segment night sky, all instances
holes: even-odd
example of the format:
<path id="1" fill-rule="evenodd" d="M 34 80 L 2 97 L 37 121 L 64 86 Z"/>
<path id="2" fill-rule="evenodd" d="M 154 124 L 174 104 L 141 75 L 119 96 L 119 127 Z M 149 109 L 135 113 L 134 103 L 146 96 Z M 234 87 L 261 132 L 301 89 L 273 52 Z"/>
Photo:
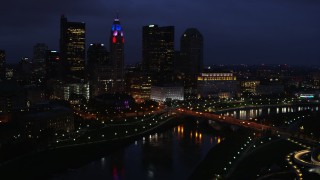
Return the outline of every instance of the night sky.
<path id="1" fill-rule="evenodd" d="M 205 64 L 258 64 L 262 63 L 271 64 L 277 63 L 298 64 L 315 64 L 320 65 L 320 1 L 316 0 L 49 0 L 45 1 L 37 0 L 1 0 L 0 11 L 0 49 L 6 50 L 8 62 L 16 62 L 23 56 L 32 57 L 32 47 L 39 42 L 46 43 L 50 49 L 58 50 L 60 15 L 65 14 L 69 21 L 80 21 L 86 23 L 87 35 L 87 45 L 95 42 L 108 43 L 112 21 L 118 11 L 125 34 L 125 60 L 127 64 L 141 61 L 142 25 L 157 24 L 161 26 L 174 25 L 176 29 L 175 33 L 176 49 L 179 49 L 180 38 L 184 30 L 189 27 L 197 27 L 204 36 L 204 56 Z"/>

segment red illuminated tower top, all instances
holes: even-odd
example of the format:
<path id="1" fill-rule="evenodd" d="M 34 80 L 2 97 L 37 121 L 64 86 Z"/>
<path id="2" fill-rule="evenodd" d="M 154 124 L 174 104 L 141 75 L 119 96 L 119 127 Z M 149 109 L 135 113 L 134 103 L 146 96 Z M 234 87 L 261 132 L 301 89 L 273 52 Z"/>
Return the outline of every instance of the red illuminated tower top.
<path id="1" fill-rule="evenodd" d="M 115 17 L 112 27 L 111 32 L 112 42 L 113 44 L 118 43 L 124 43 L 124 37 L 123 30 L 120 23 L 118 16 L 117 17 L 116 19 Z"/>

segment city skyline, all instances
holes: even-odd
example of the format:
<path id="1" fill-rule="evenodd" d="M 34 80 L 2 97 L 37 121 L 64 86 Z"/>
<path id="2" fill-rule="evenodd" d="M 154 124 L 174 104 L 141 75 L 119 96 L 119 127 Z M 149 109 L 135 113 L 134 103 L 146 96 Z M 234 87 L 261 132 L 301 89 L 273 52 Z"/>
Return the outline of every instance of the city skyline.
<path id="1" fill-rule="evenodd" d="M 46 43 L 50 49 L 58 50 L 59 42 L 59 18 L 63 13 L 73 21 L 87 23 L 87 38 L 86 43 L 87 47 L 92 43 L 103 43 L 108 45 L 108 35 L 111 24 L 117 12 L 126 31 L 125 60 L 126 65 L 142 61 L 142 27 L 151 24 L 157 24 L 161 26 L 175 26 L 175 50 L 179 50 L 179 38 L 187 28 L 197 28 L 204 36 L 204 64 L 259 64 L 263 63 L 268 64 L 282 63 L 293 64 L 319 64 L 318 60 L 320 56 L 319 47 L 320 37 L 319 33 L 320 27 L 316 22 L 320 15 L 317 9 L 318 2 L 306 1 L 308 2 L 288 1 L 284 0 L 280 2 L 269 1 L 253 2 L 245 0 L 234 2 L 229 1 L 219 2 L 194 2 L 182 3 L 182 1 L 146 2 L 132 2 L 124 1 L 124 3 L 106 2 L 99 1 L 90 4 L 84 1 L 80 1 L 75 4 L 71 2 L 45 2 L 28 3 L 17 1 L 5 2 L 0 9 L 5 18 L 1 19 L 2 27 L 0 31 L 0 48 L 6 50 L 7 62 L 11 63 L 19 61 L 22 56 L 32 57 L 32 47 L 37 43 Z"/>
<path id="2" fill-rule="evenodd" d="M 146 0 L 134 1 L 130 0 L 112 1 L 94 0 L 61 1 L 11 0 L 0 5 L 0 179 L 68 179 L 72 180 L 131 179 L 320 179 L 320 26 L 318 22 L 320 2 L 291 0 L 212 0 L 170 0 L 154 1 Z"/>

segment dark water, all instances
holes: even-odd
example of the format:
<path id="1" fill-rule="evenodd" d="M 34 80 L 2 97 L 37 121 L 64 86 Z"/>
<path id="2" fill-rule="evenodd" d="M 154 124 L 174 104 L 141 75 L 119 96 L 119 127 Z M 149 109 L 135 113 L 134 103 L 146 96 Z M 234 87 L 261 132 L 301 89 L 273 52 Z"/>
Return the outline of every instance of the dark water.
<path id="1" fill-rule="evenodd" d="M 115 180 L 130 179 L 187 179 L 196 167 L 203 159 L 211 148 L 221 141 L 221 137 L 205 134 L 198 130 L 197 125 L 181 125 L 161 133 L 153 134 L 143 138 L 120 150 L 75 170 L 69 170 L 61 174 L 56 174 L 53 179 L 111 179 Z"/>
<path id="2" fill-rule="evenodd" d="M 258 108 L 254 108 L 242 110 L 229 111 L 227 112 L 221 113 L 222 115 L 235 117 L 236 118 L 246 120 L 244 119 L 249 119 L 267 115 L 274 114 L 286 113 L 303 111 L 307 110 L 314 111 L 319 111 L 319 106 L 295 106 L 291 107 L 270 107 Z"/>

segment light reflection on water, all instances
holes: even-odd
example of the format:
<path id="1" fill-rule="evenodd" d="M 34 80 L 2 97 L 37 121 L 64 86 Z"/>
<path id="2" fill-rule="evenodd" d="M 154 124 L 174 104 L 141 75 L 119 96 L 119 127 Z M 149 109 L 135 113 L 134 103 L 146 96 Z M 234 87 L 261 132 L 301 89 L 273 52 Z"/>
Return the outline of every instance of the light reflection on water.
<path id="1" fill-rule="evenodd" d="M 298 106 L 300 107 L 280 107 L 282 108 L 277 107 L 261 108 L 257 108 L 242 110 L 240 110 L 223 113 L 224 116 L 230 116 L 235 117 L 239 119 L 245 120 L 246 119 L 251 119 L 264 115 L 276 114 L 285 113 L 302 111 L 307 110 L 315 111 L 319 111 L 319 107 L 317 106 L 308 106 L 302 107 Z"/>
<path id="2" fill-rule="evenodd" d="M 187 179 L 197 165 L 206 155 L 211 148 L 222 141 L 222 137 L 218 136 L 208 135 L 197 129 L 196 125 L 180 125 L 162 133 L 157 133 L 143 137 L 143 138 L 122 149 L 82 167 L 74 171 L 70 171 L 57 175 L 57 177 L 52 179 L 111 179 L 115 180 L 130 179 Z"/>

